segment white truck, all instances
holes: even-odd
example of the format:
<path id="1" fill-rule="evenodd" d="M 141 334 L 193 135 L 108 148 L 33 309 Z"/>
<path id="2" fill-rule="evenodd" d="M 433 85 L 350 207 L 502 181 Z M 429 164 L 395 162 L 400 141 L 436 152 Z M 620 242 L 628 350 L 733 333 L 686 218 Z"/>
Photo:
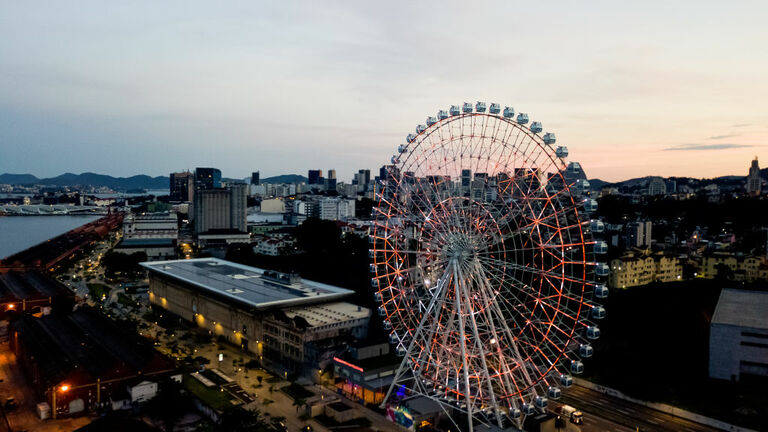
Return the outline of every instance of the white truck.
<path id="1" fill-rule="evenodd" d="M 583 413 L 575 408 L 571 406 L 567 405 L 563 405 L 556 409 L 556 412 L 563 416 L 568 418 L 572 423 L 579 425 L 583 424 Z"/>

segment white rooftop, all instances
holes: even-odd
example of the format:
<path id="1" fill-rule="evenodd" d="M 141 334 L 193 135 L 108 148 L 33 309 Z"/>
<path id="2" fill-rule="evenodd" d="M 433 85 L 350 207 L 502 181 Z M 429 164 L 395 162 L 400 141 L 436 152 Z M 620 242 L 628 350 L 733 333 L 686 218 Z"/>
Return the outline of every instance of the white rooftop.
<path id="1" fill-rule="evenodd" d="M 342 323 L 353 320 L 367 318 L 370 313 L 369 309 L 345 302 L 337 302 L 331 303 L 304 307 L 287 309 L 283 311 L 289 319 L 299 316 L 305 319 L 311 327 L 317 327 L 339 323 Z"/>
<path id="2" fill-rule="evenodd" d="M 196 259 L 144 262 L 140 264 L 153 273 L 190 285 L 210 294 L 257 309 L 268 309 L 277 307 L 296 306 L 335 300 L 351 295 L 353 291 L 317 282 L 302 279 L 294 276 L 239 264 L 215 258 L 200 258 Z"/>
<path id="3" fill-rule="evenodd" d="M 723 289 L 717 304 L 711 324 L 719 324 L 768 330 L 768 292 L 752 291 L 733 289 Z"/>

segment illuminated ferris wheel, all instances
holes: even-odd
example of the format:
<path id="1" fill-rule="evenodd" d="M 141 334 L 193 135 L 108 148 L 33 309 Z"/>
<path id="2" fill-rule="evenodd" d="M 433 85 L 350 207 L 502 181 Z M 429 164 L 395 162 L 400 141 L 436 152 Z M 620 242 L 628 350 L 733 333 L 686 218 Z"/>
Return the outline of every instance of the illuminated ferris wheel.
<path id="1" fill-rule="evenodd" d="M 569 178 L 566 168 L 567 148 L 555 145 L 555 134 L 542 132 L 542 125 L 509 107 L 479 102 L 474 106 L 466 102 L 429 118 L 405 139 L 377 187 L 377 203 L 370 240 L 372 282 L 383 325 L 395 350 L 403 359 L 384 403 L 407 403 L 408 399 L 423 396 L 436 400 L 447 413 L 465 412 L 469 431 L 477 424 L 520 427 L 525 416 L 546 409 L 548 399 L 558 399 L 562 388 L 572 385 L 572 375 L 583 372 L 582 359 L 594 353 L 589 341 L 599 337 L 600 331 L 593 321 L 605 317 L 605 309 L 592 300 L 608 296 L 608 289 L 598 281 L 607 275 L 608 267 L 593 258 L 607 249 L 604 242 L 594 240 L 593 233 L 603 231 L 603 223 L 589 218 L 597 203 L 587 196 L 588 182 Z"/>

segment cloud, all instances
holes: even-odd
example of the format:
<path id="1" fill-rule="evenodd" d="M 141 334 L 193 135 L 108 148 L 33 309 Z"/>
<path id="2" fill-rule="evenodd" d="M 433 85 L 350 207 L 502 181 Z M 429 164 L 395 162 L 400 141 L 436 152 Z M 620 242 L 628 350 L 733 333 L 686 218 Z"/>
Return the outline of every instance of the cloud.
<path id="1" fill-rule="evenodd" d="M 683 144 L 663 149 L 663 151 L 687 151 L 710 150 L 719 150 L 728 149 L 741 148 L 756 147 L 753 145 L 744 144 L 724 143 L 719 143 L 717 144 Z"/>
<path id="2" fill-rule="evenodd" d="M 751 124 L 747 123 L 742 123 L 738 124 L 735 124 L 731 125 L 731 127 L 738 128 L 751 126 Z"/>
<path id="3" fill-rule="evenodd" d="M 735 134 L 718 135 L 709 137 L 708 139 L 711 140 L 717 140 L 729 138 L 734 137 L 741 135 L 740 133 L 733 133 Z"/>

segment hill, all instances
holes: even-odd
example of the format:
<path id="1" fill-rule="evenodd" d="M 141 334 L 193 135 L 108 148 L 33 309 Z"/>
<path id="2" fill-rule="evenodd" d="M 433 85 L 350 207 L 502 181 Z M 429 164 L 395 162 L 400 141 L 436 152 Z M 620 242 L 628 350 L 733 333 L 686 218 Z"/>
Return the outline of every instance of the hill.
<path id="1" fill-rule="evenodd" d="M 123 191 L 131 189 L 169 189 L 169 178 L 164 176 L 152 177 L 145 175 L 137 175 L 129 177 L 114 177 L 107 175 L 92 173 L 72 174 L 74 173 L 66 173 L 55 177 L 40 179 L 33 175 L 29 174 L 0 174 L 0 184 L 25 185 L 73 186 L 76 185 L 98 187 L 107 187 L 114 190 Z"/>
<path id="2" fill-rule="evenodd" d="M 276 184 L 285 183 L 300 183 L 304 182 L 305 184 L 308 180 L 307 178 L 301 175 L 291 174 L 286 175 L 280 175 L 261 179 L 262 183 Z"/>

